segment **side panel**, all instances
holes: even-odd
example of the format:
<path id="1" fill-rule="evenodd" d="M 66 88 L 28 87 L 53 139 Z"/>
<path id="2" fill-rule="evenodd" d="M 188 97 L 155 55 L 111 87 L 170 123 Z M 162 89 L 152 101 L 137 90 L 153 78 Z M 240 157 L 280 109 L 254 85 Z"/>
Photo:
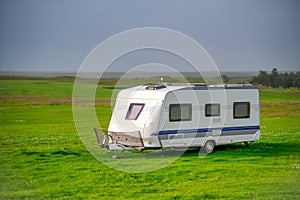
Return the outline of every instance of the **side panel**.
<path id="1" fill-rule="evenodd" d="M 227 144 L 245 141 L 254 141 L 259 139 L 259 97 L 258 90 L 254 89 L 227 89 L 225 90 L 189 90 L 175 91 L 167 95 L 163 106 L 161 116 L 159 137 L 163 147 L 178 146 L 200 146 L 204 145 L 208 138 L 215 140 L 217 144 Z M 169 110 L 170 104 L 174 104 L 177 103 L 192 103 L 192 120 L 188 121 L 170 122 L 169 117 Z M 250 106 L 250 118 L 239 118 L 235 119 L 233 114 L 234 102 L 249 102 Z M 220 116 L 205 116 L 205 104 L 216 104 L 220 104 Z"/>

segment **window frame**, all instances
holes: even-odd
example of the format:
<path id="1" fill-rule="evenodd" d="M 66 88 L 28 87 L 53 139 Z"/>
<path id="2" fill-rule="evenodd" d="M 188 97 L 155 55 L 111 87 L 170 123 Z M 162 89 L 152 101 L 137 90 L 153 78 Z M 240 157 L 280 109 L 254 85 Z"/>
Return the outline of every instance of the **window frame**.
<path id="1" fill-rule="evenodd" d="M 128 106 L 130 107 L 128 108 L 126 116 L 125 115 L 125 120 L 137 120 L 139 117 L 145 105 L 145 103 L 132 103 Z M 142 106 L 136 115 L 135 118 L 129 118 L 129 117 L 131 114 L 132 110 L 134 106 Z"/>
<path id="2" fill-rule="evenodd" d="M 245 119 L 250 118 L 251 112 L 250 102 L 248 101 L 245 101 L 241 102 L 233 102 L 233 119 Z M 243 116 L 236 116 L 236 105 L 240 105 L 238 104 L 247 104 L 247 115 Z"/>
<path id="3" fill-rule="evenodd" d="M 177 103 L 175 104 L 169 104 L 169 122 L 173 122 L 188 121 L 192 121 L 192 103 Z M 184 118 L 183 120 L 181 113 L 180 114 L 180 119 L 172 119 L 171 113 L 172 114 L 171 110 L 173 106 L 176 107 L 174 106 L 179 106 L 180 110 L 180 112 L 182 111 L 181 106 L 189 106 L 189 118 Z"/>
<path id="4" fill-rule="evenodd" d="M 205 117 L 220 117 L 221 115 L 221 104 L 219 103 L 207 103 L 209 104 L 205 104 Z M 209 105 L 210 107 L 214 106 L 218 106 L 218 114 L 217 115 L 215 114 L 211 114 L 209 115 L 207 111 L 208 111 Z"/>

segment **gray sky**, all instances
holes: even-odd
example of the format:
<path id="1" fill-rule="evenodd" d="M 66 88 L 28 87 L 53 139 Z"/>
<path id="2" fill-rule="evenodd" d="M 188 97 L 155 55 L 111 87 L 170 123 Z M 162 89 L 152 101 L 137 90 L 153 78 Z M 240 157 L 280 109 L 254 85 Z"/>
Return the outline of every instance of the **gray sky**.
<path id="1" fill-rule="evenodd" d="M 117 1 L 113 0 L 105 1 L 77 0 L 0 0 L 0 70 L 39 71 L 77 71 L 81 63 L 90 51 L 99 43 L 112 35 L 128 29 L 140 27 L 164 27 L 179 31 L 193 38 L 207 50 L 218 66 L 221 71 L 257 71 L 261 69 L 270 70 L 275 67 L 282 71 L 289 70 L 300 70 L 300 0 L 195 0 L 183 1 L 173 0 L 129 1 L 123 0 Z M 125 56 L 114 63 L 112 67 L 114 71 L 124 71 L 130 66 L 151 62 L 166 63 L 178 67 L 186 65 L 173 56 L 157 52 L 145 51 Z"/>

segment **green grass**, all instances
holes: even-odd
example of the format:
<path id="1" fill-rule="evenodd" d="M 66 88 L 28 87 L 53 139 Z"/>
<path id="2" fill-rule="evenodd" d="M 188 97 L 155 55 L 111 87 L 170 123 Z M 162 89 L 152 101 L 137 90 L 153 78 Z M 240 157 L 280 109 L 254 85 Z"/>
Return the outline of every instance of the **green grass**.
<path id="1" fill-rule="evenodd" d="M 62 97 L 71 99 L 73 90 L 73 81 L 55 80 L 47 80 L 43 79 L 29 80 L 0 80 L 0 97 L 8 97 L 12 96 L 17 97 L 31 97 L 39 97 L 39 99 L 56 98 Z M 100 85 L 96 93 L 96 97 L 107 100 L 111 98 L 113 90 L 111 89 L 106 85 Z M 86 83 L 81 83 L 89 86 L 91 84 L 88 82 Z"/>
<path id="2" fill-rule="evenodd" d="M 0 199 L 45 199 L 49 198 L 66 199 L 225 199 L 300 199 L 300 127 L 299 123 L 300 113 L 300 99 L 299 90 L 295 89 L 286 90 L 278 89 L 261 89 L 261 139 L 247 148 L 242 144 L 220 146 L 211 154 L 203 158 L 199 158 L 198 151 L 190 151 L 185 153 L 173 163 L 157 171 L 146 173 L 126 173 L 109 168 L 94 158 L 83 146 L 77 134 L 73 120 L 71 101 L 62 99 L 71 99 L 73 82 L 58 80 L 40 80 L 0 80 Z M 98 87 L 97 98 L 100 102 L 96 108 L 98 116 L 105 116 L 100 123 L 103 128 L 107 128 L 111 112 L 110 104 L 101 102 L 101 100 L 109 100 L 113 89 Z M 165 155 L 160 159 L 167 159 L 173 155 Z M 124 158 L 125 162 L 127 153 L 123 153 Z"/>
<path id="3" fill-rule="evenodd" d="M 295 88 L 285 89 L 279 88 L 281 89 L 264 88 L 266 89 L 260 89 L 260 99 L 263 101 L 291 101 L 295 100 L 296 101 L 300 101 L 300 90 Z"/>

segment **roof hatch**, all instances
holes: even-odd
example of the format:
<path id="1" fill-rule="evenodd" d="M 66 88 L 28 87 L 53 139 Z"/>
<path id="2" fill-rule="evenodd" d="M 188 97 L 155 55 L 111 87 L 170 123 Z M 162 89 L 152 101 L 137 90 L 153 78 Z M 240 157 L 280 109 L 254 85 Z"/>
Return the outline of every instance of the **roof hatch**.
<path id="1" fill-rule="evenodd" d="M 166 88 L 166 86 L 164 85 L 150 85 L 152 86 L 148 86 L 147 85 L 146 90 L 156 90 Z"/>

